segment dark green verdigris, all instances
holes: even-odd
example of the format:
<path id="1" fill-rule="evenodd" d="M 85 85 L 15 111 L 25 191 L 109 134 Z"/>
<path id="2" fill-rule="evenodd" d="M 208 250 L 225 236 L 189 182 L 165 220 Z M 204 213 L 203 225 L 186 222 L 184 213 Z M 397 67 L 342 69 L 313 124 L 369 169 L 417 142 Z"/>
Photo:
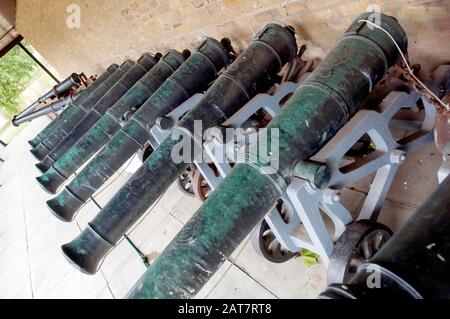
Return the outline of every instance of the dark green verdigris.
<path id="1" fill-rule="evenodd" d="M 375 84 L 380 81 L 390 67 L 400 56 L 392 40 L 383 32 L 378 29 L 372 29 L 359 19 L 368 19 L 369 12 L 358 17 L 319 66 L 288 101 L 278 116 L 274 118 L 268 126 L 267 137 L 259 137 L 271 144 L 271 131 L 275 129 L 279 131 L 279 140 L 273 142 L 279 146 L 278 168 L 275 173 L 267 173 L 267 161 L 260 160 L 236 165 L 231 172 L 135 285 L 129 293 L 127 298 L 191 298 L 197 293 L 258 223 L 283 195 L 292 177 L 292 170 L 299 161 L 308 159 L 323 147 L 356 112 Z M 390 32 L 402 51 L 406 51 L 407 41 L 405 32 L 394 18 L 381 14 L 381 26 Z"/>

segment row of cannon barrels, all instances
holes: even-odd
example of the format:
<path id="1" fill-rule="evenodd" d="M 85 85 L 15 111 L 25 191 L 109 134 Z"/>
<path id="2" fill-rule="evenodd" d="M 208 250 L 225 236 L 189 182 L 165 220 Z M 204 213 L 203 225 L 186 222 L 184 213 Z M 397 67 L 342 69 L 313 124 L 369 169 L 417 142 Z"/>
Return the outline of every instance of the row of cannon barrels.
<path id="1" fill-rule="evenodd" d="M 44 94 L 20 113 L 14 116 L 12 120 L 12 125 L 17 126 L 52 112 L 57 112 L 65 107 L 73 101 L 80 95 L 84 95 L 88 94 L 89 90 L 84 90 L 78 91 L 83 85 L 87 86 L 88 80 L 84 74 L 73 73 L 61 82 L 51 88 L 48 92 Z M 90 78 L 95 80 L 95 76 Z"/>
<path id="2" fill-rule="evenodd" d="M 58 195 L 47 202 L 51 212 L 62 221 L 71 222 L 84 204 L 138 151 L 144 147 L 151 137 L 150 129 L 164 116 L 197 93 L 204 93 L 199 103 L 184 115 L 172 130 L 173 134 L 154 150 L 138 170 L 74 240 L 62 246 L 62 252 L 78 269 L 87 274 L 96 274 L 107 255 L 131 228 L 191 163 L 175 163 L 170 154 L 182 138 L 187 138 L 195 145 L 203 147 L 203 136 L 194 131 L 194 121 L 202 120 L 202 130 L 218 126 L 238 111 L 256 95 L 266 92 L 281 79 L 278 75 L 285 65 L 293 60 L 298 52 L 294 27 L 268 23 L 251 41 L 248 47 L 236 56 L 228 38 L 220 40 L 206 37 L 194 52 L 169 50 L 165 55 L 145 53 L 137 62 L 127 60 L 120 65 L 113 64 L 90 86 L 67 106 L 63 112 L 31 141 L 32 153 L 40 162 L 36 165 L 44 174 L 36 179 L 47 192 Z M 347 29 L 334 48 L 288 100 L 278 115 L 269 122 L 263 141 L 270 145 L 272 128 L 279 131 L 279 169 L 275 172 L 263 173 L 268 159 L 258 158 L 254 162 L 236 164 L 233 169 L 129 292 L 127 298 L 191 298 L 199 291 L 251 231 L 264 217 L 284 194 L 292 178 L 292 168 L 319 151 L 349 120 L 358 110 L 372 89 L 407 50 L 407 36 L 395 18 L 382 14 L 380 21 L 383 30 L 371 27 L 364 20 L 370 18 L 370 13 L 362 13 Z M 63 186 L 83 164 L 87 164 L 68 184 Z"/>

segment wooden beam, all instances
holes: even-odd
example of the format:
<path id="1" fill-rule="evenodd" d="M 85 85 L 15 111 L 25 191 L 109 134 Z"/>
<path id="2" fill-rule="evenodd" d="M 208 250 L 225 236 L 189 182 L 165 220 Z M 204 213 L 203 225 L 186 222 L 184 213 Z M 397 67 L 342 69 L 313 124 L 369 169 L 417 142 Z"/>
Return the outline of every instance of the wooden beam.
<path id="1" fill-rule="evenodd" d="M 10 43 L 0 50 L 0 58 L 2 57 L 18 44 L 23 40 L 23 37 L 20 35 L 18 35 L 15 39 L 10 42 Z"/>

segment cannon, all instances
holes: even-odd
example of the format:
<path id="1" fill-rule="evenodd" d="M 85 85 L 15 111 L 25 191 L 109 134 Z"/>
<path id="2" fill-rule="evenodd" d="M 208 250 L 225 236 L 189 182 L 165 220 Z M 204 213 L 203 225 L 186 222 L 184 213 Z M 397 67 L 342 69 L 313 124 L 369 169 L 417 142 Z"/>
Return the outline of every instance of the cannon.
<path id="1" fill-rule="evenodd" d="M 183 137 L 187 138 L 189 144 L 194 143 L 201 146 L 203 139 L 203 131 L 219 124 L 234 114 L 251 99 L 260 92 L 264 92 L 274 85 L 277 79 L 277 75 L 285 64 L 293 59 L 297 53 L 297 47 L 295 37 L 295 32 L 291 26 L 284 27 L 277 24 L 269 24 L 252 40 L 249 46 L 213 84 L 194 108 L 188 112 L 174 129 L 174 139 L 168 138 L 153 152 L 143 165 L 129 180 L 88 226 L 79 237 L 62 247 L 63 252 L 68 259 L 84 272 L 91 274 L 96 272 L 105 256 L 124 235 L 127 231 L 164 192 L 190 164 L 185 162 L 176 163 L 171 159 L 172 152 Z M 195 121 L 200 121 L 202 125 L 202 132 L 194 131 Z M 182 154 L 189 156 L 193 154 Z"/>
<path id="2" fill-rule="evenodd" d="M 76 73 L 72 73 L 70 76 L 60 83 L 55 86 L 48 92 L 38 99 L 38 102 L 41 103 L 45 102 L 47 100 L 52 100 L 52 99 L 60 97 L 64 95 L 71 90 L 77 88 L 81 85 L 81 80 L 80 75 Z"/>
<path id="3" fill-rule="evenodd" d="M 286 191 L 287 186 L 291 181 L 294 170 L 308 171 L 315 177 L 315 187 L 323 187 L 322 179 L 328 176 L 321 170 L 317 171 L 317 165 L 301 165 L 323 147 L 357 111 L 375 84 L 381 80 L 390 66 L 394 64 L 400 55 L 398 48 L 405 53 L 407 46 L 407 38 L 405 32 L 394 18 L 381 14 L 380 20 L 381 26 L 391 34 L 392 38 L 381 30 L 372 28 L 361 19 L 368 19 L 370 13 L 364 13 L 355 20 L 339 40 L 334 48 L 322 62 L 300 86 L 281 111 L 269 124 L 267 130 L 258 138 L 275 153 L 279 154 L 278 158 L 257 157 L 254 161 L 237 164 L 230 173 L 146 272 L 128 294 L 127 298 L 190 298 L 196 294 L 257 224 L 276 204 Z M 272 159 L 277 163 L 276 172 L 267 169 Z M 271 130 L 278 130 L 278 139 L 272 140 Z M 276 153 L 272 146 L 279 148 Z"/>
<path id="4" fill-rule="evenodd" d="M 433 130 L 437 111 L 426 95 L 418 94 L 416 83 L 404 75 L 407 71 L 400 65 L 393 65 L 381 82 L 376 84 L 358 112 L 339 131 L 311 160 L 295 166 L 293 180 L 288 186 L 286 193 L 264 217 L 253 232 L 250 241 L 255 251 L 271 263 L 284 263 L 307 250 L 314 253 L 328 270 L 328 282 L 346 283 L 354 273 L 355 266 L 371 257 L 386 241 L 393 234 L 388 227 L 376 222 L 396 173 L 411 153 L 433 141 Z M 203 144 L 204 161 L 196 161 L 177 180 L 185 183 L 183 189 L 190 190 L 203 201 L 220 185 L 221 180 L 230 173 L 238 155 L 257 137 L 257 132 L 247 128 L 256 127 L 264 131 L 265 122 L 278 114 L 287 100 L 309 75 L 310 69 L 306 61 L 298 76 L 288 79 L 283 74 L 283 82 L 264 94 L 259 94 L 221 125 L 226 128 L 246 128 L 235 132 L 235 138 L 223 141 L 217 128 L 207 135 Z M 368 176 L 374 177 L 367 196 L 358 211 L 348 211 L 341 199 L 341 190 Z M 450 66 L 442 65 L 433 72 L 431 81 L 426 81 L 426 86 L 434 89 L 436 95 L 443 96 L 445 82 L 450 74 Z M 154 135 L 160 141 L 170 133 L 154 126 Z M 364 218 L 366 223 L 353 223 Z M 176 118 L 176 113 L 167 116 Z M 327 178 L 316 178 L 325 174 Z M 447 132 L 443 126 L 442 133 Z M 401 132 L 408 134 L 406 138 Z"/>
<path id="5" fill-rule="evenodd" d="M 134 61 L 127 60 L 118 68 L 102 83 L 84 100 L 78 104 L 76 108 L 71 108 L 72 112 L 63 118 L 46 138 L 41 141 L 39 145 L 32 149 L 31 152 L 39 161 L 43 160 L 48 153 L 63 139 L 71 133 L 71 132 L 77 125 L 91 110 L 94 106 L 125 74 L 135 64 Z"/>
<path id="6" fill-rule="evenodd" d="M 114 103 L 119 99 L 147 72 L 158 62 L 162 55 L 158 53 L 153 56 L 147 53 L 142 56 L 132 68 L 128 70 L 125 74 L 95 105 L 92 109 L 77 125 L 70 134 L 63 139 L 40 163 L 36 164 L 36 167 L 42 172 L 44 172 L 64 153 L 88 130 L 94 125 Z"/>
<path id="7" fill-rule="evenodd" d="M 46 188 L 56 192 L 63 182 L 73 174 L 82 165 L 108 142 L 115 133 L 120 130 L 123 117 L 135 112 L 165 81 L 189 56 L 190 52 L 186 49 L 183 54 L 171 49 L 164 57 L 117 102 L 105 114 L 86 134 L 55 162 L 51 168 L 40 178 L 41 182 L 47 184 Z M 48 155 L 51 156 L 53 152 Z"/>
<path id="8" fill-rule="evenodd" d="M 40 108 L 28 113 L 28 114 L 17 116 L 13 117 L 12 124 L 16 127 L 24 123 L 53 112 L 57 112 L 76 100 L 80 96 L 81 92 L 79 92 L 63 97 L 58 100 Z"/>
<path id="9" fill-rule="evenodd" d="M 62 97 L 68 94 L 72 91 L 80 87 L 82 83 L 81 77 L 82 76 L 76 73 L 72 73 L 70 76 L 60 83 L 56 85 L 50 90 L 45 94 L 39 98 L 33 103 L 20 113 L 13 118 L 13 125 L 18 127 L 18 120 L 33 112 L 38 109 L 40 105 L 48 100 L 53 100 L 53 99 Z"/>
<path id="10" fill-rule="evenodd" d="M 34 138 L 28 142 L 33 148 L 38 146 L 40 142 L 50 135 L 55 128 L 66 118 L 72 117 L 72 113 L 76 113 L 78 111 L 77 106 L 83 102 L 84 100 L 88 98 L 90 94 L 94 91 L 119 67 L 117 64 L 113 64 L 108 67 L 106 71 L 102 73 L 100 77 L 79 94 L 81 95 L 76 99 L 54 120 L 50 123 Z"/>
<path id="11" fill-rule="evenodd" d="M 154 57 L 147 53 L 145 53 L 137 62 L 133 67 L 128 70 L 125 74 L 94 106 L 90 112 L 82 119 L 68 136 L 67 136 L 55 147 L 51 151 L 40 163 L 36 164 L 36 166 L 40 171 L 44 173 L 72 146 L 118 101 L 130 90 L 135 83 L 139 80 L 150 70 L 156 65 L 161 56 L 160 52 Z M 55 193 L 55 191 L 48 187 L 46 183 L 44 182 L 45 178 L 42 179 L 38 178 L 38 182 L 50 193 Z"/>
<path id="12" fill-rule="evenodd" d="M 150 130 L 158 118 L 165 115 L 195 94 L 204 91 L 212 81 L 216 79 L 218 72 L 229 64 L 230 43 L 228 39 L 224 39 L 220 42 L 212 38 L 206 38 L 200 45 L 197 51 L 192 54 L 183 65 L 176 70 L 166 81 L 140 108 L 114 136 L 105 147 L 63 190 L 59 195 L 47 203 L 53 214 L 64 221 L 72 221 L 76 213 L 87 200 L 135 153 L 146 144 L 150 137 Z M 107 143 L 108 137 L 102 137 Z"/>
<path id="13" fill-rule="evenodd" d="M 448 261 L 450 257 L 449 230 L 450 224 L 450 176 L 447 176 L 435 191 L 397 233 L 367 262 L 359 266 L 356 274 L 350 282 L 330 285 L 320 296 L 321 299 L 364 299 L 375 298 L 442 299 L 450 299 L 450 267 Z"/>

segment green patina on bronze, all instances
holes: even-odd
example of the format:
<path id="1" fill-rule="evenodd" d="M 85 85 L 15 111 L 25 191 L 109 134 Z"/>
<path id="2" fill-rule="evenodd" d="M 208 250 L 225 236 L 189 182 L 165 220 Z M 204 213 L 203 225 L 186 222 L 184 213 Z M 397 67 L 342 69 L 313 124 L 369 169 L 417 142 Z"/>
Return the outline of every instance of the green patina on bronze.
<path id="1" fill-rule="evenodd" d="M 221 183 L 202 207 L 191 219 L 152 265 L 127 297 L 145 299 L 192 298 L 217 270 L 241 242 L 242 238 L 250 232 L 252 228 L 237 226 L 253 224 L 254 216 L 250 213 L 254 211 L 255 203 L 263 207 L 272 206 L 281 195 L 281 190 L 265 175 L 247 165 L 241 165 L 235 168 L 227 179 L 228 183 Z M 215 256 L 209 259 L 205 256 Z"/>
<path id="2" fill-rule="evenodd" d="M 274 84 L 275 75 L 280 71 L 283 65 L 295 57 L 297 50 L 295 38 L 291 29 L 274 24 L 269 24 L 251 43 L 250 45 L 217 80 L 213 83 L 196 106 L 188 112 L 174 129 L 171 137 L 166 139 L 150 156 L 141 168 L 137 171 L 93 220 L 89 223 L 90 227 L 85 229 L 80 237 L 63 246 L 66 256 L 84 269 L 97 269 L 111 248 L 105 249 L 106 243 L 115 245 L 168 187 L 185 169 L 189 162 L 178 161 L 172 156 L 174 152 L 192 159 L 196 154 L 180 147 L 180 141 L 193 145 L 202 145 L 201 132 L 194 132 L 194 121 L 202 121 L 203 130 L 213 126 L 218 125 L 231 116 L 257 94 L 265 91 Z M 90 242 L 88 247 L 83 240 L 88 234 L 93 232 L 97 233 L 97 244 Z M 89 260 L 85 255 L 77 253 L 90 249 Z"/>
<path id="3" fill-rule="evenodd" d="M 149 138 L 149 130 L 154 124 L 157 118 L 165 115 L 186 100 L 193 94 L 199 92 L 198 87 L 193 91 L 188 87 L 193 87 L 192 83 L 198 82 L 194 80 L 196 76 L 201 76 L 207 79 L 201 87 L 202 90 L 216 75 L 216 69 L 210 69 L 210 74 L 205 74 L 204 64 L 211 61 L 205 61 L 206 57 L 196 52 L 190 57 L 188 61 L 173 74 L 151 97 L 134 115 L 126 125 L 120 130 L 95 159 L 90 163 L 84 169 L 67 187 L 77 194 L 81 193 L 82 199 L 86 200 L 89 198 L 85 193 L 93 194 L 90 190 L 92 183 L 91 181 L 95 180 L 95 184 L 103 183 L 127 160 L 141 147 L 143 147 Z M 126 152 L 121 151 L 124 145 L 127 149 Z M 86 192 L 79 192 L 80 189 L 88 191 Z"/>
<path id="4" fill-rule="evenodd" d="M 369 12 L 358 17 L 348 31 L 322 63 L 302 85 L 287 103 L 281 112 L 269 125 L 268 133 L 273 129 L 279 130 L 279 168 L 276 174 L 261 174 L 259 167 L 266 164 L 266 160 L 251 164 L 238 164 L 194 216 L 169 245 L 135 285 L 128 295 L 129 298 L 188 298 L 194 296 L 212 276 L 220 266 L 283 194 L 292 177 L 293 169 L 299 161 L 308 159 L 329 141 L 357 110 L 374 85 L 382 78 L 388 67 L 397 60 L 399 53 L 387 35 L 379 30 L 370 30 L 365 23 L 357 23 L 360 18 L 368 18 Z M 405 33 L 395 19 L 382 14 L 381 19 L 382 26 L 393 34 L 400 48 L 406 52 L 407 41 Z"/>
<path id="5" fill-rule="evenodd" d="M 95 81 L 90 85 L 70 104 L 65 108 L 57 118 L 50 123 L 33 139 L 29 141 L 32 146 L 35 147 L 44 139 L 49 135 L 50 135 L 53 130 L 58 124 L 60 121 L 71 113 L 70 109 L 75 108 L 81 103 L 110 76 L 113 72 L 119 68 L 119 65 L 113 63 L 107 70 L 98 77 L 96 81 Z"/>
<path id="6" fill-rule="evenodd" d="M 325 164 L 312 161 L 308 160 L 301 160 L 294 166 L 293 171 L 293 175 L 304 179 L 310 182 L 312 186 L 313 186 L 319 189 L 323 189 L 327 187 L 329 183 L 331 176 L 331 171 L 329 167 Z"/>

